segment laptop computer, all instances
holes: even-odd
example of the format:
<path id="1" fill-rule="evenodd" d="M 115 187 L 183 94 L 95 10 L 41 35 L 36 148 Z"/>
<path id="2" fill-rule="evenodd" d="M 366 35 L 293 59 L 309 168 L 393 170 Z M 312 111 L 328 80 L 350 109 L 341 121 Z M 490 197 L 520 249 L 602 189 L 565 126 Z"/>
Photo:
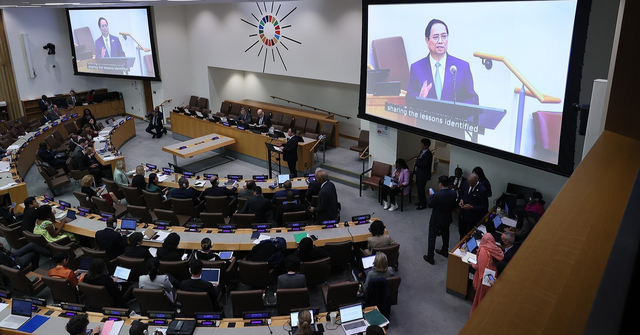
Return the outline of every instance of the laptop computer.
<path id="1" fill-rule="evenodd" d="M 118 266 L 117 266 L 114 272 L 114 277 L 116 277 L 116 282 L 119 283 L 127 282 L 131 271 L 131 269 L 126 268 Z"/>
<path id="2" fill-rule="evenodd" d="M 27 322 L 31 318 L 32 312 L 32 300 L 15 299 L 15 297 L 12 301 L 11 314 L 0 322 L 0 327 L 5 328 L 13 329 L 17 329 Z"/>
<path id="3" fill-rule="evenodd" d="M 341 321 L 341 325 L 346 335 L 350 335 L 365 332 L 367 327 L 369 326 L 368 322 L 364 318 L 362 306 L 361 304 L 353 304 L 349 305 L 343 306 L 339 309 Z"/>
<path id="4" fill-rule="evenodd" d="M 87 257 L 80 257 L 78 260 L 78 270 L 77 268 L 78 273 L 77 277 L 79 278 L 83 273 L 87 273 L 91 262 L 93 261 L 93 258 Z"/>
<path id="5" fill-rule="evenodd" d="M 233 251 L 222 251 L 219 253 L 219 257 L 223 260 L 229 260 L 231 259 L 233 255 Z"/>
<path id="6" fill-rule="evenodd" d="M 136 231 L 135 230 L 137 226 L 137 222 L 136 220 L 126 219 L 122 219 L 121 222 L 121 229 L 125 235 L 126 237 Z"/>
<path id="7" fill-rule="evenodd" d="M 477 246 L 477 242 L 475 238 L 475 237 L 472 236 L 466 243 L 467 251 L 473 253 Z"/>
<path id="8" fill-rule="evenodd" d="M 202 270 L 201 280 L 207 281 L 211 283 L 215 286 L 218 286 L 220 279 L 220 269 L 216 268 L 206 268 Z"/>
<path id="9" fill-rule="evenodd" d="M 366 274 L 373 269 L 374 262 L 376 255 L 372 255 L 370 256 L 362 257 L 361 259 L 363 267 L 365 274 Z"/>
<path id="10" fill-rule="evenodd" d="M 298 310 L 290 312 L 290 319 L 291 327 L 294 329 L 298 327 L 298 317 L 299 311 Z M 311 325 L 315 324 L 315 320 L 313 310 L 311 309 L 307 310 L 309 311 L 311 318 Z M 312 325 L 312 329 L 313 329 L 313 327 Z"/>

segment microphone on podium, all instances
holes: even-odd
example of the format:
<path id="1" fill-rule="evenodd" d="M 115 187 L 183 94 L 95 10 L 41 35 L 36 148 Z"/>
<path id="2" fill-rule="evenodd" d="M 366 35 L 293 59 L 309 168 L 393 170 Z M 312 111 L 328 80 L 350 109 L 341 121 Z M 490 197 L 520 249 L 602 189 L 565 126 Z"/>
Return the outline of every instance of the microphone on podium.
<path id="1" fill-rule="evenodd" d="M 453 76 L 454 101 L 453 101 L 455 105 L 457 98 L 456 81 L 457 67 L 454 65 L 452 65 L 449 70 L 450 70 L 450 72 Z"/>

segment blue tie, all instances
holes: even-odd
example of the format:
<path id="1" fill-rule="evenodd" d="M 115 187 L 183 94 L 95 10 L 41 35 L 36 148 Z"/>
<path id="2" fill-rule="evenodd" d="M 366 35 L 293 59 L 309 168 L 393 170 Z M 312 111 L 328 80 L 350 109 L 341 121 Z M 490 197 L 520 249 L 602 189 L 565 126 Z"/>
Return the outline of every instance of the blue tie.
<path id="1" fill-rule="evenodd" d="M 105 44 L 106 50 L 107 52 L 106 57 L 111 57 L 110 46 L 110 44 L 108 38 L 105 39 Z"/>
<path id="2" fill-rule="evenodd" d="M 436 62 L 435 85 L 435 90 L 437 98 L 439 101 L 441 98 L 442 88 L 442 84 L 440 76 L 439 69 L 441 65 L 439 62 Z"/>

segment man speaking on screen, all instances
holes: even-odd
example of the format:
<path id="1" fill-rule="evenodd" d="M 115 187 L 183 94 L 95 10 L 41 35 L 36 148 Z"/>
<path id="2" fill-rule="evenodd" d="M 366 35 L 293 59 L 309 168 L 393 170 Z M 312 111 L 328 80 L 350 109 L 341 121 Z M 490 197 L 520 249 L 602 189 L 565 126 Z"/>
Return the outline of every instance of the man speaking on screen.
<path id="1" fill-rule="evenodd" d="M 95 59 L 114 57 L 126 57 L 118 37 L 109 34 L 109 27 L 108 22 L 104 17 L 99 17 L 98 24 L 101 32 L 101 36 L 95 41 Z"/>
<path id="2" fill-rule="evenodd" d="M 452 56 L 447 53 L 449 32 L 446 24 L 441 20 L 433 19 L 428 24 L 425 30 L 425 40 L 429 50 L 429 54 L 411 65 L 409 82 L 407 88 L 407 103 L 411 106 L 416 97 L 459 102 L 478 105 L 479 101 L 478 96 L 474 89 L 473 79 L 468 62 Z"/>

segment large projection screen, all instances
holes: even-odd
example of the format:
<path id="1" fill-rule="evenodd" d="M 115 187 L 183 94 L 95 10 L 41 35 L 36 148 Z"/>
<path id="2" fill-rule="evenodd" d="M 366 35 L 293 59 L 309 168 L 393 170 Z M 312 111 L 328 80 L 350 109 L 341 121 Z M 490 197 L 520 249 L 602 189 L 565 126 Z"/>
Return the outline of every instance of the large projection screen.
<path id="1" fill-rule="evenodd" d="M 120 77 L 151 80 L 160 80 L 158 72 L 156 52 L 151 21 L 150 7 L 131 7 L 129 8 L 97 8 L 67 9 L 67 15 L 72 49 L 74 70 L 76 75 L 82 75 Z"/>
<path id="2" fill-rule="evenodd" d="M 442 140 L 450 143 L 565 175 L 572 173 L 575 136 L 575 115 L 571 106 L 578 98 L 586 29 L 577 32 L 579 26 L 586 25 L 587 15 L 580 15 L 582 1 L 510 1 L 389 3 L 365 0 L 363 11 L 363 58 L 359 117 Z"/>

